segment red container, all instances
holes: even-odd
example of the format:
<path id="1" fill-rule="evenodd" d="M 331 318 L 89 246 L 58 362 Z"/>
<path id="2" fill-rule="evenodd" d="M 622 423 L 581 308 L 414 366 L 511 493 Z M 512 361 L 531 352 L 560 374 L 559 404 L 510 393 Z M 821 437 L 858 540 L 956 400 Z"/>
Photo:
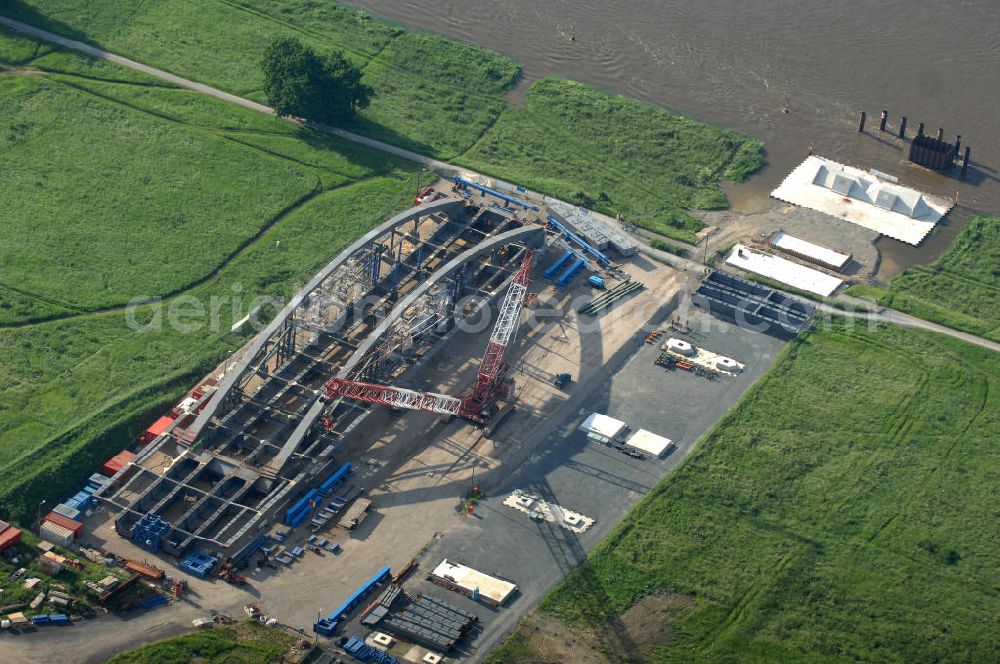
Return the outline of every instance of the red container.
<path id="1" fill-rule="evenodd" d="M 0 533 L 0 553 L 4 552 L 5 550 L 21 541 L 21 532 L 19 529 L 12 527 L 8 527 Z"/>
<path id="2" fill-rule="evenodd" d="M 132 452 L 126 450 L 121 452 L 104 463 L 101 470 L 106 477 L 111 477 L 127 465 L 135 456 Z"/>
<path id="3" fill-rule="evenodd" d="M 80 522 L 53 511 L 46 515 L 44 520 L 61 526 L 71 530 L 74 534 L 75 539 L 80 539 L 83 532 L 83 524 Z"/>
<path id="4" fill-rule="evenodd" d="M 147 444 L 151 442 L 166 431 L 174 420 L 174 418 L 169 416 L 162 416 L 139 437 L 139 442 L 143 444 Z"/>

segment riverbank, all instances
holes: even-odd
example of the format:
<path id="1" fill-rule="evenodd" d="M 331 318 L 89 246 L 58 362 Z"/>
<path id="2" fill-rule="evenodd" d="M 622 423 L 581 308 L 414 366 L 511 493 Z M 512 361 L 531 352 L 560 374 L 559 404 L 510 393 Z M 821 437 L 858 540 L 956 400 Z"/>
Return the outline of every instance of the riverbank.
<path id="1" fill-rule="evenodd" d="M 741 181 L 765 164 L 762 143 L 744 134 L 681 116 L 672 111 L 558 78 L 534 81 L 526 92 L 523 105 L 511 105 L 506 97 L 517 81 L 521 66 L 512 59 L 481 47 L 432 35 L 408 32 L 382 19 L 333 3 L 306 6 L 287 0 L 271 3 L 209 1 L 195 13 L 181 0 L 122 8 L 119 3 L 104 0 L 84 6 L 64 0 L 16 0 L 5 6 L 4 15 L 70 38 L 91 43 L 146 64 L 261 102 L 262 77 L 257 64 L 262 49 L 273 37 L 292 36 L 321 51 L 340 50 L 361 65 L 366 80 L 375 90 L 374 102 L 346 129 L 432 157 L 449 161 L 539 190 L 691 243 L 702 224 L 686 208 L 717 209 L 728 205 L 718 180 Z"/>

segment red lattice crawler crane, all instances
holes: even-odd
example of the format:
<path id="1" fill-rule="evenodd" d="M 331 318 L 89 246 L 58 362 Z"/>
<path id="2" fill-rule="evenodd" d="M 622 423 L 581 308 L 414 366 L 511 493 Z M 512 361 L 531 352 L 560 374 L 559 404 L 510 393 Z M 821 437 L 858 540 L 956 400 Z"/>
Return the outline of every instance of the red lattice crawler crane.
<path id="1" fill-rule="evenodd" d="M 326 383 L 323 397 L 326 402 L 342 398 L 400 408 L 457 416 L 484 425 L 489 419 L 497 402 L 510 396 L 511 383 L 508 379 L 509 366 L 505 360 L 508 347 L 517 330 L 533 263 L 533 251 L 526 249 L 521 264 L 502 301 L 498 318 L 485 351 L 473 388 L 466 396 L 458 397 L 437 393 L 423 392 L 381 384 L 354 381 L 343 377 L 334 377 Z"/>

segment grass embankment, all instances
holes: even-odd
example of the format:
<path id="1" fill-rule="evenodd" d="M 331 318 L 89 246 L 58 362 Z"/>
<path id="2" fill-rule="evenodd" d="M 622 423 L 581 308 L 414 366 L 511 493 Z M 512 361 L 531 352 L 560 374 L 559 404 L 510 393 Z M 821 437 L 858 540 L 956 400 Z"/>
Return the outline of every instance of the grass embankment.
<path id="1" fill-rule="evenodd" d="M 685 118 L 668 110 L 559 79 L 538 80 L 530 87 L 523 106 L 509 106 L 505 96 L 520 74 L 517 62 L 486 49 L 434 36 L 403 31 L 396 25 L 342 5 L 291 0 L 209 0 L 203 3 L 171 0 L 156 3 L 102 0 L 83 4 L 70 0 L 14 0 L 4 13 L 44 28 L 100 45 L 143 62 L 261 101 L 262 78 L 257 66 L 262 48 L 274 37 L 292 36 L 319 50 L 340 49 L 364 68 L 366 82 L 376 90 L 374 102 L 350 128 L 363 134 L 488 173 L 614 215 L 653 231 L 692 243 L 703 224 L 686 212 L 687 208 L 714 209 L 728 205 L 718 179 L 740 181 L 764 164 L 761 143 L 741 134 Z"/>
<path id="2" fill-rule="evenodd" d="M 1000 342 L 1000 217 L 980 215 L 970 220 L 943 256 L 931 265 L 910 268 L 892 280 L 890 288 L 860 285 L 849 288 L 848 293 L 921 318 Z"/>
<path id="3" fill-rule="evenodd" d="M 280 303 L 355 237 L 409 204 L 414 192 L 431 177 L 411 164 L 187 91 L 160 87 L 147 80 L 114 84 L 102 79 L 128 80 L 117 68 L 98 63 L 89 71 L 87 59 L 38 49 L 41 58 L 74 74 L 0 75 L 0 138 L 6 163 L 0 177 L 5 196 L 0 223 L 6 241 L 0 244 L 0 429 L 0 517 L 29 522 L 40 498 L 61 498 L 84 481 L 100 461 L 129 444 L 137 432 L 203 374 L 245 341 L 247 332 L 229 333 L 232 322 L 245 314 L 256 296 L 272 296 Z M 208 313 L 183 320 L 194 325 L 190 334 L 167 323 L 178 294 L 194 297 L 210 313 L 213 296 L 220 304 L 214 322 Z M 33 44 L 0 31 L 0 52 L 10 66 L 29 67 L 37 53 Z M 163 297 L 163 304 L 141 308 L 133 318 L 142 325 L 160 314 L 161 327 L 137 334 L 120 306 L 135 297 Z M 274 312 L 266 306 L 259 315 L 264 320 Z"/>
<path id="4" fill-rule="evenodd" d="M 992 661 L 1000 648 L 1000 600 L 994 576 L 1000 561 L 994 491 L 1000 476 L 1000 356 L 942 336 L 889 326 L 851 330 L 840 323 L 791 343 L 770 371 L 670 477 L 660 483 L 541 605 L 542 611 L 572 624 L 596 634 L 594 645 L 611 661 L 816 662 Z M 694 599 L 690 610 L 645 622 L 645 629 L 629 632 L 630 608 L 675 593 Z M 522 629 L 492 656 L 490 662 L 538 662 L 537 636 Z"/>
<path id="5" fill-rule="evenodd" d="M 509 108 L 475 146 L 459 159 L 460 163 L 612 215 L 620 213 L 637 226 L 693 243 L 704 224 L 685 212 L 684 208 L 716 209 L 728 207 L 727 199 L 717 183 L 720 179 L 741 180 L 762 165 L 761 144 L 737 133 L 695 121 L 661 108 L 605 92 L 571 81 L 547 77 L 535 82 L 527 92 L 523 106 Z"/>
<path id="6" fill-rule="evenodd" d="M 108 660 L 107 664 L 270 664 L 282 661 L 285 655 L 289 653 L 296 642 L 296 638 L 275 628 L 262 625 L 256 621 L 248 621 L 237 624 L 217 626 L 211 629 L 161 641 L 120 654 Z"/>

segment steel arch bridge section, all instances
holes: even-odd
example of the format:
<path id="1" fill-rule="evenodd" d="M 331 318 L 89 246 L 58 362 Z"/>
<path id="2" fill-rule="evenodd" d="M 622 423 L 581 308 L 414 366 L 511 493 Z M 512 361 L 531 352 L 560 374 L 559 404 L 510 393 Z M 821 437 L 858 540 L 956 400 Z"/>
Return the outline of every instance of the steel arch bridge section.
<path id="1" fill-rule="evenodd" d="M 354 242 L 323 268 L 292 298 L 266 328 L 257 334 L 239 361 L 227 370 L 216 391 L 184 435 L 184 442 L 192 443 L 218 412 L 230 394 L 272 338 L 281 334 L 283 328 L 299 309 L 308 306 L 310 294 L 345 265 L 347 261 L 404 224 L 437 212 L 450 214 L 466 206 L 466 201 L 447 198 L 442 200 L 412 207 L 389 219 Z"/>
<path id="2" fill-rule="evenodd" d="M 434 286 L 462 268 L 468 262 L 501 246 L 518 243 L 534 248 L 539 248 L 544 245 L 545 237 L 544 228 L 532 225 L 519 228 L 488 238 L 460 254 L 436 271 L 425 281 L 399 302 L 379 325 L 353 353 L 343 366 L 337 377 L 345 378 L 351 374 L 368 354 L 375 349 L 403 313 L 423 296 Z M 317 420 L 328 405 L 318 396 L 272 462 L 272 468 L 279 472 L 285 462 L 299 446 L 316 420 Z"/>

